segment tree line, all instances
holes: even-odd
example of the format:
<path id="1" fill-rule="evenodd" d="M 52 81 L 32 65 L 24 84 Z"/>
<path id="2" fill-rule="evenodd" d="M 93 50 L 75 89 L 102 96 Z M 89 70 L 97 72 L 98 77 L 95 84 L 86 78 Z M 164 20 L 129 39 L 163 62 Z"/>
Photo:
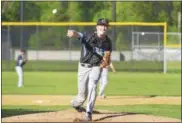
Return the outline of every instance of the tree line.
<path id="1" fill-rule="evenodd" d="M 50 1 L 41 2 L 31 1 L 23 1 L 23 3 L 20 1 L 2 1 L 2 11 L 1 22 L 18 22 L 22 21 L 27 22 L 80 22 L 96 22 L 98 18 L 107 18 L 112 21 L 113 17 L 113 2 L 111 1 L 58 1 L 54 2 Z M 167 22 L 168 26 L 168 31 L 175 32 L 179 31 L 178 28 L 178 12 L 181 12 L 181 1 L 145 1 L 141 2 L 132 1 L 128 2 L 120 1 L 116 1 L 116 8 L 115 12 L 116 16 L 116 22 Z M 34 40 L 30 42 L 29 41 L 29 45 L 35 45 L 35 40 L 34 42 L 35 35 L 28 38 Z M 58 11 L 56 14 L 52 14 L 52 11 L 55 7 Z M 118 34 L 121 38 L 123 34 Z M 52 30 L 47 31 L 50 33 Z M 38 35 L 43 35 L 42 33 Z M 23 15 L 22 17 L 21 12 Z M 58 35 L 58 33 L 55 34 Z M 117 40 L 118 36 L 116 39 Z"/>

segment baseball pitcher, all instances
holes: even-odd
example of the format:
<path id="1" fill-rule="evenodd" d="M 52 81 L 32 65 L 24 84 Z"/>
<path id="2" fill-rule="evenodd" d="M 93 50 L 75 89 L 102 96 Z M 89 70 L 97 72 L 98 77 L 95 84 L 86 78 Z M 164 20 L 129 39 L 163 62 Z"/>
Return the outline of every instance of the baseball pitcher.
<path id="1" fill-rule="evenodd" d="M 82 106 L 86 99 L 88 99 L 88 101 L 86 107 L 86 114 L 84 120 L 85 121 L 91 121 L 92 119 L 92 114 L 95 103 L 96 97 L 96 92 L 97 84 L 101 74 L 102 68 L 104 68 L 110 64 L 110 57 L 112 49 L 112 46 L 111 41 L 107 35 L 106 34 L 108 28 L 109 22 L 107 19 L 98 19 L 96 27 L 96 31 L 90 36 L 89 36 L 85 33 L 81 33 L 74 30 L 68 30 L 67 35 L 69 37 L 75 37 L 79 39 L 81 43 L 82 47 L 81 51 L 81 55 L 78 67 L 78 93 L 76 97 L 76 98 L 71 101 L 71 105 L 78 111 L 80 112 L 84 110 Z"/>

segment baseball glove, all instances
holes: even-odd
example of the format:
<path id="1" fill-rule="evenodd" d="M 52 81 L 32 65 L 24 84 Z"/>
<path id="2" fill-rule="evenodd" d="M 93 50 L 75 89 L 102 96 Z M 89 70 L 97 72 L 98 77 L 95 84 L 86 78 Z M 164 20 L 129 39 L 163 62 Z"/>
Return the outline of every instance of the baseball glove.
<path id="1" fill-rule="evenodd" d="M 103 59 L 100 65 L 101 68 L 103 68 L 107 67 L 110 63 L 111 59 L 110 61 L 111 53 L 110 51 L 105 51 L 104 54 Z"/>

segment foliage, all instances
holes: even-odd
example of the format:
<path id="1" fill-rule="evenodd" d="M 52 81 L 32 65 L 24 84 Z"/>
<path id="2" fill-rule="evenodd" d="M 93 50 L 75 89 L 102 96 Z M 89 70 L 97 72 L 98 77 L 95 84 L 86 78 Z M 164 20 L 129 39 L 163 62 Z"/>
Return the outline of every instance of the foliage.
<path id="1" fill-rule="evenodd" d="M 95 21 L 99 18 L 104 17 L 108 18 L 112 21 L 112 3 L 114 2 L 106 1 L 80 1 L 82 2 L 72 1 L 67 2 L 65 1 L 57 1 L 51 2 L 51 4 L 47 1 L 43 2 L 29 1 L 24 1 L 23 4 L 24 9 L 23 10 L 24 21 L 79 21 Z M 179 1 L 165 1 L 167 2 L 159 1 L 131 2 L 117 1 L 116 4 L 116 12 L 117 18 L 116 16 L 117 21 L 138 21 L 151 22 L 166 21 L 172 26 L 177 23 L 177 13 L 181 11 L 181 5 Z M 11 7 L 6 7 L 5 11 L 2 16 L 3 16 L 2 21 L 19 21 L 20 19 L 21 1 L 18 1 L 14 2 L 8 2 L 12 4 Z M 55 8 L 59 10 L 58 11 L 54 16 L 51 11 Z"/>
<path id="2" fill-rule="evenodd" d="M 67 48 L 65 47 L 68 42 L 68 41 L 69 40 L 65 39 L 65 36 L 63 36 L 67 33 L 64 31 L 65 29 L 58 27 L 44 27 L 46 28 L 42 28 L 40 29 L 42 30 L 37 33 L 32 34 L 30 37 L 28 43 L 29 41 L 29 48 L 34 49 L 52 49 L 52 48 L 54 49 Z"/>
<path id="3" fill-rule="evenodd" d="M 122 33 L 119 33 L 118 37 L 117 35 L 116 44 L 116 50 L 119 51 L 128 50 L 128 46 L 129 47 L 126 43 L 127 42 L 126 39 L 125 40 Z"/>
<path id="4" fill-rule="evenodd" d="M 41 2 L 31 1 L 10 1 L 5 4 L 5 2 L 2 2 L 3 11 L 2 16 L 2 21 L 12 21 L 19 22 L 23 17 L 23 21 L 36 22 L 73 22 L 82 22 L 86 21 L 88 22 L 97 21 L 98 18 L 107 18 L 112 21 L 113 17 L 113 10 L 112 6 L 114 2 L 112 1 L 56 1 L 52 2 L 48 1 Z M 181 1 L 146 1 L 140 2 L 132 1 L 128 2 L 124 1 L 116 1 L 116 21 L 119 22 L 168 22 L 168 31 L 172 31 L 176 32 L 179 31 L 178 24 L 178 14 L 181 10 Z M 59 44 L 64 44 L 64 40 L 61 40 L 61 43 L 55 39 L 53 42 L 55 47 Z M 50 31 L 43 31 L 45 37 L 40 39 L 44 39 L 48 36 L 55 36 L 47 33 Z M 30 47 L 36 47 L 34 40 L 29 40 L 31 45 Z M 52 10 L 56 8 L 59 11 L 55 14 L 52 14 Z M 52 34 L 58 34 L 56 29 Z M 23 11 L 21 11 L 21 7 L 23 4 Z M 79 30 L 83 30 L 80 27 Z M 22 16 L 19 14 L 23 14 Z M 124 36 L 127 34 L 123 34 Z M 36 36 L 30 37 L 32 38 Z"/>

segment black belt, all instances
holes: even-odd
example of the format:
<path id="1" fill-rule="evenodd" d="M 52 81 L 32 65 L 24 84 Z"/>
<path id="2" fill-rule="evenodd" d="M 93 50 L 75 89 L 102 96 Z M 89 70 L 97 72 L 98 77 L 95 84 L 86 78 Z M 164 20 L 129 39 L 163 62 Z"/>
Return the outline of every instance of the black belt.
<path id="1" fill-rule="evenodd" d="M 89 68 L 93 67 L 93 65 L 89 64 L 87 64 L 81 63 L 81 66 Z"/>

